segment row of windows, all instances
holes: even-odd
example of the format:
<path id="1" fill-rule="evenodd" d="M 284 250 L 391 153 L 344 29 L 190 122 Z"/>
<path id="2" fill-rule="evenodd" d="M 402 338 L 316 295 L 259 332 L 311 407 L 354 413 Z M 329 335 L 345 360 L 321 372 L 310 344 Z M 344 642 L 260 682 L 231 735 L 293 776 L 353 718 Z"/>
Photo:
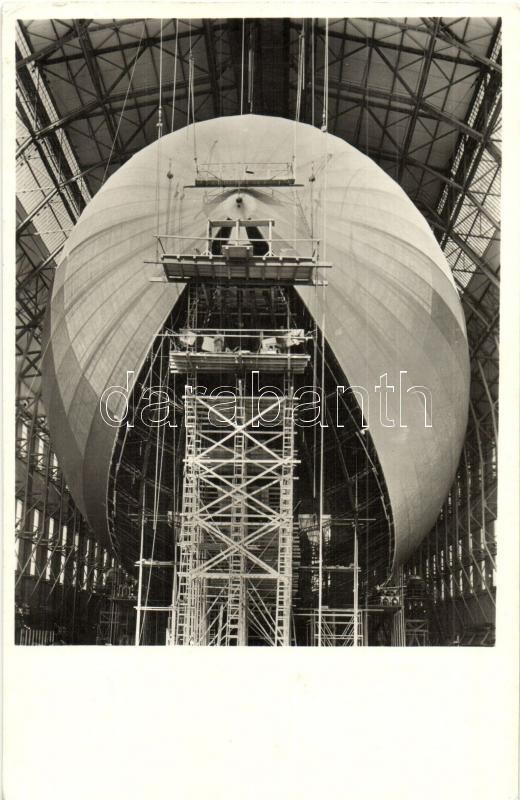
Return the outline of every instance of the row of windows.
<path id="1" fill-rule="evenodd" d="M 445 580 L 436 571 L 436 557 L 432 556 L 431 572 L 428 558 L 425 563 L 425 576 L 432 590 L 434 600 L 458 597 L 465 594 L 470 594 L 489 589 L 496 585 L 496 572 L 494 567 L 488 560 L 483 559 L 474 564 L 468 565 L 465 569 L 461 568 L 454 570 L 447 575 Z"/>
<path id="2" fill-rule="evenodd" d="M 484 464 L 480 463 L 476 464 L 467 463 L 463 472 L 457 474 L 455 482 L 447 498 L 441 513 L 441 519 L 446 513 L 449 517 L 453 511 L 454 501 L 456 498 L 458 506 L 464 508 L 464 504 L 468 498 L 475 498 L 480 497 L 483 482 L 486 483 L 491 480 L 496 479 L 497 469 L 497 456 L 496 447 L 492 447 L 488 453 Z"/>
<path id="3" fill-rule="evenodd" d="M 48 449 L 48 441 L 47 437 L 38 432 L 35 436 L 32 453 L 35 467 L 38 471 L 42 471 L 46 466 L 46 460 Z M 27 460 L 29 453 L 29 427 L 27 423 L 22 421 L 18 424 L 17 447 L 17 456 L 23 460 Z M 55 454 L 51 453 L 50 465 L 51 471 L 57 473 L 58 469 L 58 461 Z"/>
<path id="4" fill-rule="evenodd" d="M 81 554 L 81 545 L 79 533 L 75 533 L 73 543 L 68 544 L 68 526 L 63 524 L 58 532 L 59 522 L 52 516 L 47 518 L 46 538 L 44 540 L 41 513 L 37 508 L 32 511 L 30 533 L 32 533 L 31 552 L 29 556 L 25 556 L 25 563 L 21 563 L 22 559 L 21 546 L 22 537 L 20 530 L 23 518 L 23 500 L 16 499 L 16 557 L 18 570 L 26 570 L 30 576 L 36 576 L 38 569 L 37 560 L 45 558 L 44 579 L 50 581 L 58 580 L 60 584 L 64 584 L 67 565 L 72 564 L 71 572 L 72 584 L 78 588 L 85 588 L 89 586 L 105 585 L 107 569 L 114 566 L 114 557 L 110 557 L 108 551 L 90 538 L 86 538 L 85 553 Z"/>
<path id="5" fill-rule="evenodd" d="M 438 553 L 438 557 L 433 554 L 431 566 L 432 570 L 436 575 L 437 563 L 441 572 L 448 568 L 462 564 L 474 555 L 479 558 L 487 554 L 488 549 L 492 553 L 492 543 L 489 539 L 484 528 L 480 528 L 477 536 L 476 533 L 471 537 L 458 538 L 456 542 L 456 551 L 453 543 L 448 544 L 446 555 L 445 554 L 445 548 L 441 548 Z M 430 559 L 426 557 L 425 568 L 428 573 L 430 567 Z"/>

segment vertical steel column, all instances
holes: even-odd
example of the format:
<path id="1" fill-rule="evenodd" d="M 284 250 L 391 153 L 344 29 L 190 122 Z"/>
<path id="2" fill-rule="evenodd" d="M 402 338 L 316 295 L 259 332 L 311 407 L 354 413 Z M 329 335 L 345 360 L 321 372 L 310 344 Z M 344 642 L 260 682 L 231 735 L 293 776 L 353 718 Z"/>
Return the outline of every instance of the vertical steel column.
<path id="1" fill-rule="evenodd" d="M 184 467 L 182 520 L 179 541 L 179 563 L 177 575 L 177 594 L 174 600 L 174 644 L 185 645 L 199 643 L 200 632 L 200 578 L 195 575 L 195 569 L 199 562 L 200 530 L 196 516 L 199 503 L 198 457 L 200 448 L 200 437 L 198 431 L 199 422 L 197 412 L 196 386 L 193 376 L 188 381 L 184 398 L 185 408 L 185 423 L 186 437 Z"/>
<path id="2" fill-rule="evenodd" d="M 246 447 L 244 431 L 245 413 L 243 384 L 242 380 L 238 378 L 235 416 L 236 430 L 233 439 L 234 451 L 233 474 L 233 485 L 234 489 L 231 502 L 231 518 L 230 537 L 232 541 L 242 544 L 247 530 L 247 510 L 241 490 L 246 478 Z M 243 551 L 235 550 L 229 560 L 229 578 L 227 596 L 227 611 L 226 644 L 247 645 L 247 622 L 246 618 L 247 608 L 246 598 L 245 571 L 246 567 Z"/>
<path id="3" fill-rule="evenodd" d="M 287 375 L 284 381 L 285 392 L 283 413 L 282 454 L 283 461 L 280 491 L 280 522 L 278 552 L 278 572 L 276 602 L 276 622 L 275 645 L 290 645 L 290 637 L 292 584 L 292 553 L 293 531 L 293 493 L 294 435 L 293 402 L 293 385 L 291 377 Z"/>

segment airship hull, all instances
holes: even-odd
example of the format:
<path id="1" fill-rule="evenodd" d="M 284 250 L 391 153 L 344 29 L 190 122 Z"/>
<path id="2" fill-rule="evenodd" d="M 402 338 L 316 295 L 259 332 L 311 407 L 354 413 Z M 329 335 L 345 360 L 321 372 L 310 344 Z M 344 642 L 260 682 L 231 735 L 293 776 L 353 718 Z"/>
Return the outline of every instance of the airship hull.
<path id="1" fill-rule="evenodd" d="M 388 570 L 403 562 L 432 527 L 454 477 L 466 429 L 469 385 L 469 360 L 463 313 L 449 267 L 429 227 L 402 189 L 371 160 L 343 141 L 310 126 L 283 119 L 247 115 L 210 120 L 166 136 L 141 151 L 111 177 L 87 207 L 68 240 L 56 274 L 46 323 L 43 365 L 43 392 L 53 444 L 75 501 L 101 542 L 124 548 L 124 541 L 110 540 L 107 512 L 109 477 L 119 426 L 107 424 L 100 412 L 100 400 L 112 386 L 122 389 L 109 397 L 112 416 L 124 417 L 124 390 L 131 391 L 156 336 L 180 298 L 182 284 L 158 282 L 163 273 L 156 261 L 158 232 L 184 236 L 186 248 L 195 247 L 206 234 L 208 219 L 226 218 L 234 212 L 255 219 L 273 218 L 278 246 L 298 249 L 297 240 L 319 239 L 320 257 L 333 265 L 326 275 L 327 287 L 298 287 L 296 291 L 325 337 L 350 387 L 362 387 L 368 402 L 364 412 L 386 484 L 393 526 L 393 543 Z M 266 164 L 283 161 L 294 164 L 295 186 L 247 186 L 210 189 L 194 188 L 195 155 L 199 163 Z"/>

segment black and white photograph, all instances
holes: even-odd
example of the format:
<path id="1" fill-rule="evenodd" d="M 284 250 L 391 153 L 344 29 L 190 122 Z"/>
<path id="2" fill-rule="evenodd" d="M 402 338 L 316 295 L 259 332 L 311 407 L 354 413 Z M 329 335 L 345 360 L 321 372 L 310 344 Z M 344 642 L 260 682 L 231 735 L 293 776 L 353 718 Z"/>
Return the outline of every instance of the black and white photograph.
<path id="1" fill-rule="evenodd" d="M 495 629 L 496 561 L 501 124 L 501 20 L 497 18 L 431 18 L 390 19 L 267 19 L 20 20 L 17 27 L 17 225 L 16 642 L 21 645 L 493 646 Z"/>
<path id="2" fill-rule="evenodd" d="M 520 129 L 513 93 L 520 71 L 503 63 L 502 43 L 519 24 L 513 7 L 409 3 L 410 16 L 385 2 L 349 17 L 349 4 L 307 6 L 300 17 L 297 6 L 198 4 L 159 4 L 85 3 L 13 6 L 3 42 L 4 189 L 4 491 L 4 640 L 20 689 L 9 693 L 13 774 L 6 800 L 26 800 L 30 779 L 19 762 L 24 731 L 45 727 L 44 701 L 79 723 L 70 688 L 93 713 L 80 737 L 102 728 L 95 752 L 119 736 L 131 738 L 130 709 L 136 707 L 136 737 L 156 737 L 152 713 L 176 726 L 178 798 L 380 798 L 378 762 L 402 770 L 381 742 L 395 738 L 394 724 L 403 724 L 396 748 L 420 753 L 422 781 L 395 777 L 387 799 L 509 800 L 469 742 L 441 779 L 426 775 L 429 720 L 442 713 L 482 738 L 486 713 L 505 737 L 519 690 L 512 676 L 518 614 L 518 394 L 518 255 L 517 156 L 508 157 L 502 134 L 502 91 L 510 87 L 504 138 L 512 150 Z M 366 756 L 362 783 L 306 783 L 304 770 L 279 784 L 266 767 L 249 785 L 233 780 L 210 752 L 242 738 L 224 709 L 262 705 L 279 731 L 265 753 L 278 764 L 292 736 L 331 737 L 335 767 L 341 740 L 336 702 L 349 738 Z M 131 757 L 121 783 L 108 765 L 106 784 L 45 784 L 52 798 L 171 798 L 146 744 L 148 779 Z M 507 784 L 516 735 L 510 734 L 496 767 Z M 206 720 L 194 708 L 208 695 L 218 710 Z M 41 695 L 49 669 L 63 688 Z M 120 767 L 132 751 L 118 743 L 113 753 Z M 329 769 L 322 741 L 316 768 L 323 775 Z M 432 732 L 438 747 L 454 752 L 458 746 Z M 236 760 L 243 782 L 252 754 Z M 510 704 L 493 700 L 498 686 L 509 692 Z M 158 686 L 172 692 L 172 701 L 161 701 Z M 64 757 L 68 776 L 76 762 Z"/>

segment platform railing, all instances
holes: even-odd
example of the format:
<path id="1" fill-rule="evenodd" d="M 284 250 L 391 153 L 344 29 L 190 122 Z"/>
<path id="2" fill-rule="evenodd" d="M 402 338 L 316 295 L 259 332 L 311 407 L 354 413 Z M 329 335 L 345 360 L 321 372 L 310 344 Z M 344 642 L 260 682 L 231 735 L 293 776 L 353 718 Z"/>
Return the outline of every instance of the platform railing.
<path id="1" fill-rule="evenodd" d="M 257 181 L 281 181 L 289 183 L 294 183 L 294 171 L 292 162 L 219 162 L 217 163 L 203 163 L 197 164 L 196 175 L 196 184 L 209 182 L 220 183 L 232 182 L 245 185 Z"/>
<path id="2" fill-rule="evenodd" d="M 163 334 L 171 339 L 174 348 L 182 351 L 215 353 L 244 351 L 262 353 L 274 353 L 287 352 L 292 348 L 303 344 L 314 337 L 311 333 L 307 333 L 302 329 L 265 329 L 253 328 L 249 329 L 199 328 L 183 328 L 179 332 Z"/>
<path id="3" fill-rule="evenodd" d="M 266 252 L 261 255 L 254 255 L 255 259 L 266 260 L 270 258 L 280 258 L 303 259 L 318 263 L 319 259 L 319 240 L 314 238 L 298 238 L 274 240 L 270 238 L 259 237 L 243 239 L 230 242 L 229 237 L 199 237 L 161 234 L 155 237 L 159 241 L 160 255 L 165 258 L 180 259 L 186 256 L 194 257 L 199 256 L 206 258 L 215 259 L 223 258 L 223 253 L 212 253 L 214 243 L 220 243 L 220 249 L 230 245 L 250 246 L 253 250 L 256 243 L 268 246 Z"/>

